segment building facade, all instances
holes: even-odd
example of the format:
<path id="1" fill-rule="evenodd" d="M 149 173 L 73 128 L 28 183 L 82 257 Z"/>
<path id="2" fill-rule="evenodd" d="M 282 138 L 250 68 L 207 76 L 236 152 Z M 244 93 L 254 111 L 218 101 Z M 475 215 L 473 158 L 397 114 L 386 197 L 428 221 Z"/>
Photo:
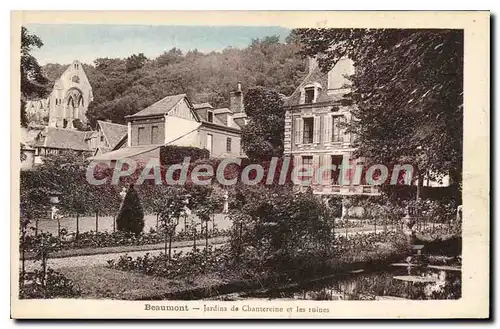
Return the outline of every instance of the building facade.
<path id="1" fill-rule="evenodd" d="M 185 93 L 166 97 L 135 114 L 127 116 L 127 135 L 111 152 L 94 156 L 93 160 L 116 160 L 127 158 L 146 160 L 152 157 L 159 157 L 160 147 L 166 145 L 188 146 L 207 149 L 212 157 L 222 158 L 227 157 L 238 157 L 242 155 L 241 146 L 241 126 L 233 118 L 234 114 L 231 108 L 214 109 L 209 103 L 192 104 Z"/>
<path id="2" fill-rule="evenodd" d="M 75 125 L 82 124 L 86 127 L 87 121 L 86 113 L 90 103 L 93 99 L 92 88 L 86 75 L 82 65 L 79 61 L 75 60 L 63 73 L 60 78 L 55 81 L 53 89 L 48 98 L 40 100 L 28 100 L 25 107 L 29 122 L 44 123 L 52 127 L 73 129 Z"/>
<path id="3" fill-rule="evenodd" d="M 322 72 L 314 59 L 309 59 L 309 72 L 302 82 L 290 97 L 286 101 L 284 153 L 293 157 L 294 165 L 312 166 L 315 170 L 323 166 L 333 166 L 337 168 L 344 163 L 354 166 L 363 160 L 353 158 L 354 149 L 353 144 L 355 136 L 348 132 L 346 126 L 352 119 L 352 105 L 347 102 L 344 97 L 350 90 L 350 82 L 346 77 L 354 73 L 354 67 L 352 61 L 348 59 L 342 59 L 327 73 Z M 352 171 L 345 172 L 344 180 L 341 179 L 342 171 L 338 170 L 327 170 L 323 173 L 321 182 L 312 179 L 312 187 L 315 194 L 368 195 L 379 195 L 379 191 L 375 186 L 354 184 Z"/>

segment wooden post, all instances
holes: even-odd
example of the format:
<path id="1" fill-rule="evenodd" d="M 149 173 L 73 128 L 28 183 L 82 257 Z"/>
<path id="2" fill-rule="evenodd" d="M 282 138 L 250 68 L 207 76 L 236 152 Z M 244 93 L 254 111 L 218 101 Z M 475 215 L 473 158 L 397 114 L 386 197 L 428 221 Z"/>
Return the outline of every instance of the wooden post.
<path id="1" fill-rule="evenodd" d="M 76 234 L 75 238 L 78 238 L 79 234 L 79 215 L 77 212 L 76 217 Z"/>
<path id="2" fill-rule="evenodd" d="M 98 231 L 98 211 L 96 211 L 95 214 L 95 230 L 97 234 Z"/>

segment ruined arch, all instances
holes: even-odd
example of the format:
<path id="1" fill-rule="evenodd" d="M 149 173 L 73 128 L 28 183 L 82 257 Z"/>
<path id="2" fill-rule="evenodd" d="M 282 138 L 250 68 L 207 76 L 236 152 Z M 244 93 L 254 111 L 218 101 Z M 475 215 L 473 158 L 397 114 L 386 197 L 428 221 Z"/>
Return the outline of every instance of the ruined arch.
<path id="1" fill-rule="evenodd" d="M 80 109 L 80 107 L 83 108 L 83 92 L 78 88 L 70 88 L 66 93 L 65 98 L 65 102 L 67 109 L 66 113 L 66 117 L 70 118 L 75 119 L 79 117 Z"/>

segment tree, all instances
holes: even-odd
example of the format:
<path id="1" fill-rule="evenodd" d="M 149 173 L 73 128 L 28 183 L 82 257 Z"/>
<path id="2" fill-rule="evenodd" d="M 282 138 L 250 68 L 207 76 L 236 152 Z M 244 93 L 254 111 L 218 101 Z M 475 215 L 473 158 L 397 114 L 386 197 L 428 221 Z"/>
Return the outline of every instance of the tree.
<path id="1" fill-rule="evenodd" d="M 200 220 L 200 221 L 206 225 L 204 229 L 205 233 L 205 255 L 206 259 L 208 258 L 209 236 L 209 223 L 215 214 L 216 213 L 221 210 L 223 201 L 222 197 L 213 187 L 209 186 L 196 186 L 191 190 L 196 192 L 191 194 L 191 202 L 194 212 Z"/>
<path id="2" fill-rule="evenodd" d="M 162 193 L 163 209 L 160 214 L 160 219 L 165 235 L 165 254 L 167 254 L 167 248 L 168 250 L 168 261 L 171 261 L 172 239 L 173 237 L 180 218 L 184 210 L 186 194 L 183 186 L 162 186 L 166 190 Z"/>
<path id="3" fill-rule="evenodd" d="M 117 230 L 125 232 L 129 232 L 138 235 L 143 231 L 144 227 L 144 214 L 142 206 L 140 200 L 136 191 L 133 184 L 130 184 L 124 199 L 121 204 L 119 212 L 117 216 L 116 223 Z"/>
<path id="4" fill-rule="evenodd" d="M 463 30 L 374 29 L 299 29 L 294 32 L 304 46 L 302 54 L 316 57 L 322 70 L 326 72 L 341 58 L 348 57 L 354 61 L 355 73 L 352 77 L 352 92 L 346 95 L 346 101 L 354 102 L 353 115 L 358 119 L 353 121 L 348 129 L 357 135 L 358 156 L 366 157 L 369 161 L 389 165 L 396 163 L 410 163 L 416 167 L 417 179 L 420 186 L 423 174 L 431 174 L 431 178 L 438 179 L 448 174 L 456 185 L 461 181 L 462 164 L 463 114 Z"/>
<path id="5" fill-rule="evenodd" d="M 260 87 L 256 87 L 247 91 L 244 98 L 245 111 L 249 119 L 248 123 L 242 130 L 242 143 L 243 149 L 248 157 L 253 160 L 262 161 L 270 160 L 273 157 L 280 157 L 283 153 L 284 123 L 285 111 L 282 96 L 275 91 Z"/>
<path id="6" fill-rule="evenodd" d="M 142 53 L 137 54 L 139 55 L 135 55 L 135 54 L 131 56 L 126 59 L 126 64 L 127 72 L 130 72 L 143 67 L 146 62 L 147 62 L 147 57 Z"/>
<path id="7" fill-rule="evenodd" d="M 34 47 L 39 48 L 43 47 L 43 43 L 39 37 L 30 33 L 25 27 L 21 27 L 21 58 L 20 71 L 21 79 L 20 83 L 21 87 L 21 126 L 27 126 L 27 117 L 25 111 L 25 100 L 36 97 L 44 97 L 47 93 L 47 87 L 46 85 L 48 81 L 45 77 L 39 64 L 35 57 L 30 53 Z"/>

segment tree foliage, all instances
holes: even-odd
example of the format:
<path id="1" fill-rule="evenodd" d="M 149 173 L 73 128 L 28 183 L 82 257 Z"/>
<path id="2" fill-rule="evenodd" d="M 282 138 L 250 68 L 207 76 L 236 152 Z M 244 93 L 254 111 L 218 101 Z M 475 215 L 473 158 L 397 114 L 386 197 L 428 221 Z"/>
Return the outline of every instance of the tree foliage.
<path id="1" fill-rule="evenodd" d="M 243 149 L 248 157 L 253 160 L 263 161 L 283 155 L 284 125 L 285 110 L 282 97 L 278 92 L 260 87 L 250 89 L 245 95 L 244 100 L 245 111 L 249 119 L 248 123 L 242 130 L 242 143 Z"/>
<path id="2" fill-rule="evenodd" d="M 47 86 L 48 81 L 43 73 L 42 69 L 37 60 L 30 52 L 35 48 L 40 48 L 44 45 L 42 41 L 38 36 L 29 33 L 29 32 L 25 27 L 21 27 L 21 50 L 20 73 L 21 97 L 21 125 L 25 126 L 27 123 L 27 119 L 25 111 L 25 101 L 32 98 L 37 98 L 44 97 L 48 91 Z"/>
<path id="3" fill-rule="evenodd" d="M 229 107 L 229 92 L 235 89 L 238 82 L 241 82 L 244 89 L 257 86 L 275 89 L 284 94 L 291 94 L 305 74 L 305 61 L 295 54 L 300 50 L 295 42 L 281 43 L 276 36 L 253 40 L 251 45 L 243 49 L 227 48 L 219 52 L 202 53 L 195 49 L 184 53 L 175 47 L 154 58 L 148 59 L 142 54 L 132 55 L 126 59 L 114 58 L 97 58 L 92 65 L 83 65 L 93 89 L 94 100 L 89 106 L 87 116 L 92 126 L 96 125 L 96 120 L 111 120 L 117 123 L 125 123 L 124 117 L 139 111 L 168 95 L 186 93 L 195 102 L 209 102 L 215 107 Z M 60 76 L 62 67 L 55 64 L 49 64 L 44 67 L 47 76 L 54 80 Z"/>
<path id="4" fill-rule="evenodd" d="M 463 116 L 463 31 L 457 30 L 378 29 L 299 29 L 293 32 L 303 45 L 303 55 L 316 56 L 322 69 L 327 72 L 341 57 L 348 57 L 354 61 L 355 73 L 351 78 L 353 85 L 352 92 L 346 96 L 355 103 L 353 114 L 358 120 L 353 122 L 349 128 L 358 136 L 358 155 L 367 157 L 370 161 L 387 164 L 409 162 L 418 168 L 419 174 L 428 173 L 438 178 L 449 173 L 456 184 L 461 180 L 462 162 Z"/>

